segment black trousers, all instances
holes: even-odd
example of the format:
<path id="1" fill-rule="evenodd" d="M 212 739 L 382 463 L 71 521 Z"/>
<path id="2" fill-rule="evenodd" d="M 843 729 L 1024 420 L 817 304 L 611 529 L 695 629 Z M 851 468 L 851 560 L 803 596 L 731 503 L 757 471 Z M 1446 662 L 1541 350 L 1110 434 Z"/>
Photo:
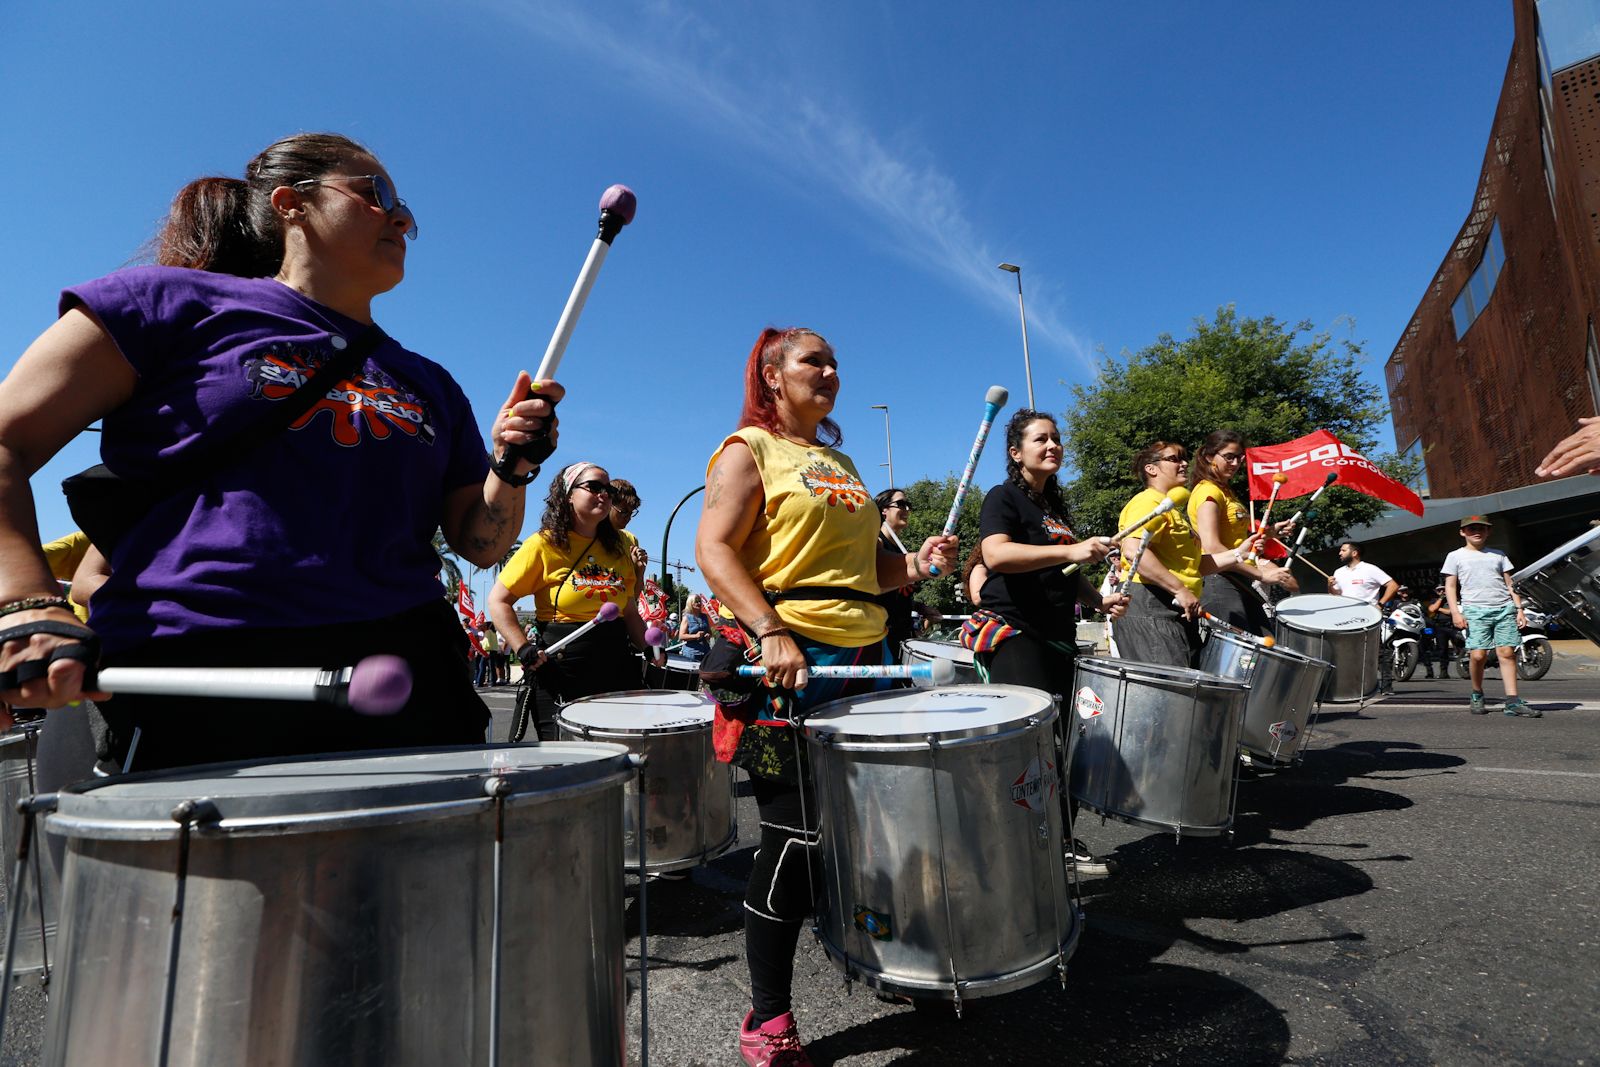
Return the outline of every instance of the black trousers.
<path id="1" fill-rule="evenodd" d="M 790 1011 L 794 957 L 803 921 L 811 914 L 823 884 L 816 800 L 808 778 L 800 785 L 751 774 L 750 778 L 760 817 L 760 844 L 747 888 L 744 921 L 747 961 L 751 978 L 753 1022 L 754 1027 Z"/>

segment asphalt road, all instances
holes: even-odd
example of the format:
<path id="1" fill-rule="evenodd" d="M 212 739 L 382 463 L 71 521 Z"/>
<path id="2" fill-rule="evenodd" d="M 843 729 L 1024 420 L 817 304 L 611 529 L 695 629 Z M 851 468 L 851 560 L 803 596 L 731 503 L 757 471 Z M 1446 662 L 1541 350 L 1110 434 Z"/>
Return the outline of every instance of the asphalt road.
<path id="1" fill-rule="evenodd" d="M 1512 719 L 1498 713 L 1498 677 L 1490 673 L 1491 715 L 1467 715 L 1465 681 L 1401 683 L 1396 697 L 1364 708 L 1326 708 L 1300 767 L 1241 783 L 1234 840 L 1186 838 L 1097 818 L 1081 820 L 1077 834 L 1120 865 L 1115 875 L 1083 883 L 1084 930 L 1063 987 L 1055 979 L 1000 997 L 968 1002 L 964 1016 L 878 1001 L 865 987 L 848 987 L 811 935 L 802 936 L 795 981 L 796 1017 L 818 1065 L 1117 1064 L 1592 1064 L 1600 1062 L 1600 907 L 1600 661 L 1563 657 L 1544 681 L 1523 683 L 1523 694 L 1547 711 L 1544 719 Z M 743 885 L 753 860 L 755 807 L 741 786 L 739 844 L 682 882 L 652 882 L 649 898 L 650 1059 L 657 1065 L 737 1064 L 736 1029 L 749 1000 L 741 931 Z M 45 1004 L 36 989 L 15 993 L 0 1064 L 36 1064 Z M 508 727 L 511 692 L 490 689 L 499 739 Z M 638 970 L 637 892 L 630 886 L 630 972 Z M 629 1023 L 637 1061 L 639 997 L 632 997 Z"/>

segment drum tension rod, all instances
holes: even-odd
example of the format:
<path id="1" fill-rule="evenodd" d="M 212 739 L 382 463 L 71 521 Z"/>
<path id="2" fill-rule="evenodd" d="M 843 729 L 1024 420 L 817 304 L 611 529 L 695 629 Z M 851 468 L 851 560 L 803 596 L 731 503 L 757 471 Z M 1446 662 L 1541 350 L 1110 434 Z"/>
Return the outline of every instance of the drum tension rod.
<path id="1" fill-rule="evenodd" d="M 175 886 L 163 993 L 157 1067 L 166 1067 L 169 1059 L 175 993 L 192 827 L 197 823 L 215 821 L 221 816 L 212 802 L 202 799 L 189 799 L 181 802 L 172 809 L 170 816 L 179 826 L 179 834 Z"/>
<path id="2" fill-rule="evenodd" d="M 15 874 L 11 885 L 20 889 L 24 882 L 35 826 L 36 814 L 56 811 L 58 796 L 54 793 L 20 798 L 15 808 L 23 817 L 17 846 Z M 22 908 L 16 906 L 16 898 L 7 901 L 7 918 L 4 968 L 0 978 L 0 1018 L 0 1039 L 5 1035 L 13 977 L 16 941 Z"/>

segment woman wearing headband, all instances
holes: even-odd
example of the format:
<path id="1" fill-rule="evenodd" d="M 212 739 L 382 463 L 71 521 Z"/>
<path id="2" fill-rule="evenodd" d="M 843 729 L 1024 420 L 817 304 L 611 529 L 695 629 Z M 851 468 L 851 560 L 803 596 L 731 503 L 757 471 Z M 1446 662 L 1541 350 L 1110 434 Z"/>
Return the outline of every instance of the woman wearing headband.
<path id="1" fill-rule="evenodd" d="M 501 572 L 489 595 L 489 613 L 528 672 L 535 672 L 541 688 L 560 704 L 594 694 L 642 688 L 641 669 L 633 650 L 654 654 L 645 641 L 645 625 L 637 609 L 638 573 L 630 553 L 634 543 L 612 524 L 612 488 L 606 469 L 584 460 L 565 467 L 551 482 L 539 531 L 524 541 Z M 564 637 L 595 618 L 607 602 L 619 607 L 620 620 L 596 625 L 540 666 L 540 648 Z M 517 600 L 533 596 L 540 639 L 517 642 L 522 632 L 514 613 Z M 550 735 L 554 722 L 540 722 L 541 736 Z"/>
<path id="2" fill-rule="evenodd" d="M 842 436 L 830 416 L 840 387 L 832 346 L 810 329 L 767 330 L 760 335 L 745 366 L 745 400 L 738 431 L 726 438 L 708 464 L 706 497 L 695 548 L 705 578 L 738 620 L 752 653 L 766 669 L 768 686 L 741 699 L 734 691 L 717 691 L 716 745 L 719 758 L 746 767 L 761 816 L 762 836 L 744 901 L 746 946 L 753 1002 L 740 1030 L 740 1051 L 747 1064 L 809 1065 L 789 1007 L 794 955 L 803 919 L 810 913 L 820 880 L 817 807 L 796 719 L 823 701 L 880 687 L 870 680 L 801 679 L 808 665 L 885 663 L 886 610 L 876 601 L 879 593 L 920 582 L 934 566 L 950 572 L 956 564 L 955 537 L 930 537 L 912 553 L 886 552 L 878 546 L 879 516 L 851 460 L 835 448 Z M 702 678 L 717 686 L 713 672 L 725 647 L 717 645 L 702 670 Z"/>
<path id="3" fill-rule="evenodd" d="M 1191 491 L 1187 504 L 1187 516 L 1204 554 L 1220 554 L 1239 547 L 1252 532 L 1248 512 L 1232 491 L 1230 484 L 1243 465 L 1246 446 L 1242 435 L 1232 430 L 1219 430 L 1210 434 L 1201 445 L 1189 473 Z M 1272 633 L 1272 625 L 1264 609 L 1263 595 L 1257 592 L 1254 584 L 1279 585 L 1292 595 L 1299 587 L 1289 570 L 1262 558 L 1256 565 L 1244 564 L 1238 572 L 1225 570 L 1204 576 L 1200 601 L 1203 609 L 1229 624 L 1263 637 Z"/>
<path id="4" fill-rule="evenodd" d="M 60 707 L 81 695 L 88 661 L 117 666 L 326 666 L 390 652 L 408 659 L 414 677 L 410 701 L 396 715 L 375 719 L 323 705 L 125 695 L 95 703 L 105 720 L 99 755 L 117 768 L 150 769 L 194 763 L 353 749 L 481 741 L 488 715 L 469 682 L 466 638 L 440 588 L 434 531 L 464 560 L 490 567 L 510 548 L 522 521 L 526 482 L 552 447 L 558 386 L 519 375 L 493 422 L 489 455 L 466 397 L 448 371 L 383 334 L 374 323 L 372 301 L 401 283 L 417 221 L 384 167 L 368 149 L 340 135 L 302 134 L 272 144 L 248 163 L 244 179 L 200 178 L 180 190 L 155 244 L 156 265 L 131 268 L 64 290 L 58 320 L 25 351 L 0 391 L 0 701 Z M 101 455 L 141 506 L 109 509 L 120 520 L 115 537 L 88 530 L 109 558 L 110 576 L 94 595 L 90 631 L 59 598 L 38 546 L 28 478 L 96 419 L 102 421 Z M 514 445 L 534 445 L 532 460 L 512 455 Z"/>

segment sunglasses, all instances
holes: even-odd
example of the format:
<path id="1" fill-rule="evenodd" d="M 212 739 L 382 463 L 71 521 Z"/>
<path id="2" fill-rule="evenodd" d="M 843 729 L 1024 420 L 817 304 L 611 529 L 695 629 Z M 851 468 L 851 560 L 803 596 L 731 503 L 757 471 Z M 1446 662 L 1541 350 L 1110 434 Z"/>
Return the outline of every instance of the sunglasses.
<path id="1" fill-rule="evenodd" d="M 887 505 L 885 509 L 893 509 L 897 508 L 909 513 L 913 510 L 912 506 L 907 502 L 903 501 L 895 501 Z"/>
<path id="2" fill-rule="evenodd" d="M 418 234 L 418 227 L 413 213 L 404 200 L 396 196 L 393 186 L 384 175 L 366 175 L 338 176 L 321 179 L 310 179 L 293 183 L 291 187 L 297 189 L 334 182 L 365 180 L 372 184 L 366 199 L 390 216 L 401 218 L 407 222 L 406 237 L 415 240 Z"/>
<path id="3" fill-rule="evenodd" d="M 1180 465 L 1188 462 L 1186 456 L 1181 456 L 1173 455 L 1171 456 L 1164 456 L 1158 457 L 1154 462 L 1160 463 L 1165 462 L 1169 462 Z"/>
<path id="4" fill-rule="evenodd" d="M 589 480 L 575 483 L 573 488 L 582 488 L 594 495 L 615 495 L 615 490 L 611 484 L 597 480 Z"/>
<path id="5" fill-rule="evenodd" d="M 1221 452 L 1216 454 L 1216 459 L 1225 462 L 1234 463 L 1241 462 L 1243 458 L 1243 453 L 1233 453 Z"/>

